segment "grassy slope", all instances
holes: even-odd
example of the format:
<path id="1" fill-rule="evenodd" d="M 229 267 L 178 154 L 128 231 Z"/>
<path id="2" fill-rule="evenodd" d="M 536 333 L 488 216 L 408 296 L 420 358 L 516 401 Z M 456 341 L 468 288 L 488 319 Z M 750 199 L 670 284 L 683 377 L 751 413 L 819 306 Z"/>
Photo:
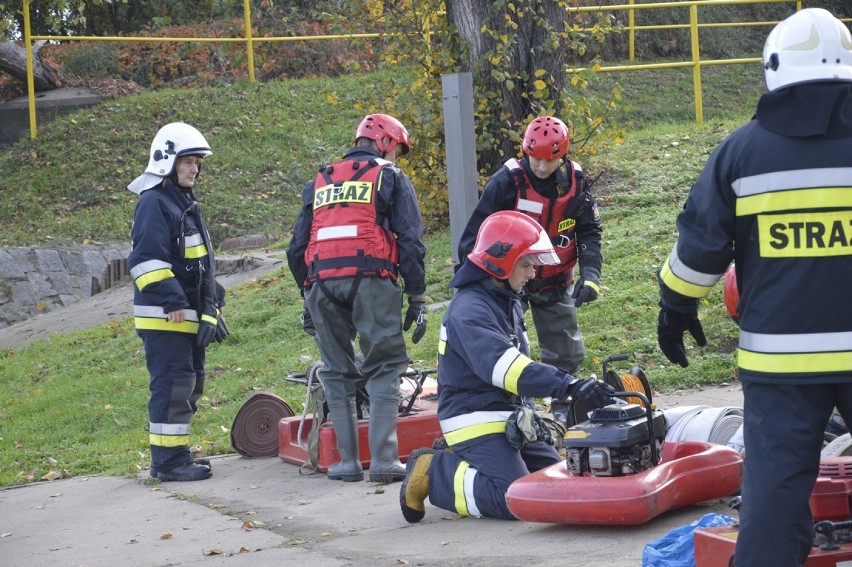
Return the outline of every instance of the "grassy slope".
<path id="1" fill-rule="evenodd" d="M 145 166 L 150 139 L 160 123 L 181 119 L 197 125 L 209 138 L 215 153 L 207 162 L 199 193 L 216 239 L 261 231 L 285 238 L 295 217 L 300 187 L 318 164 L 346 148 L 353 128 L 366 109 L 356 98 L 380 88 L 381 75 L 356 78 L 294 81 L 198 91 L 167 91 L 111 102 L 40 127 L 39 138 L 32 144 L 23 143 L 0 156 L 0 222 L 5 245 L 126 239 L 135 197 L 122 187 Z M 719 89 L 705 79 L 705 92 L 723 93 L 705 108 L 706 126 L 693 125 L 691 99 L 679 89 L 682 72 L 625 75 L 625 100 L 633 109 L 621 118 L 634 122 L 625 142 L 584 165 L 589 172 L 608 171 L 596 186 L 605 225 L 603 297 L 579 311 L 588 351 L 583 373 L 599 372 L 601 359 L 623 351 L 644 367 L 654 387 L 663 390 L 727 381 L 733 376 L 736 329 L 725 314 L 718 287 L 708 298 L 701 313 L 710 342 L 707 348 L 690 350 L 690 368 L 670 367 L 656 347 L 656 272 L 675 239 L 674 219 L 694 179 L 716 142 L 749 117 L 762 86 L 748 73 L 730 69 L 718 75 Z M 147 466 L 147 376 L 140 342 L 127 319 L 35 344 L 17 351 L 0 350 L 0 390 L 7 393 L 0 409 L 0 485 L 19 484 L 65 470 L 70 474 L 128 474 Z M 316 347 L 299 328 L 300 299 L 288 271 L 283 270 L 233 291 L 227 307 L 232 334 L 227 342 L 208 352 L 209 382 L 193 425 L 193 440 L 208 454 L 230 452 L 230 429 L 235 413 L 253 390 L 270 390 L 284 397 L 298 414 L 303 406 L 305 388 L 285 379 L 289 374 L 301 372 L 317 357 Z M 427 235 L 429 295 L 434 302 L 446 299 L 451 255 L 447 230 Z M 441 311 L 431 314 L 428 335 L 408 352 L 419 367 L 433 367 Z"/>

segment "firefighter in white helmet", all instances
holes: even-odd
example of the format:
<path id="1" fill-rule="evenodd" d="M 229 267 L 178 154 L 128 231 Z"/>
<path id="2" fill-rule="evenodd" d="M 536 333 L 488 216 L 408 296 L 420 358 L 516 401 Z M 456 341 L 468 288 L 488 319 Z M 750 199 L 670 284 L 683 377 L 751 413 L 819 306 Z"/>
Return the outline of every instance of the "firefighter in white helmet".
<path id="1" fill-rule="evenodd" d="M 215 264 L 212 244 L 193 190 L 205 158 L 212 153 L 208 142 L 196 128 L 181 122 L 166 124 L 157 133 L 151 145 L 148 165 L 143 173 L 128 185 L 128 189 L 140 195 L 136 207 L 131 231 L 132 249 L 128 257 L 128 266 L 134 281 L 134 305 L 135 327 L 144 344 L 146 363 L 150 378 L 149 421 L 149 441 L 152 461 L 150 475 L 163 481 L 190 481 L 206 479 L 212 475 L 209 459 L 192 457 L 189 447 L 190 422 L 204 389 L 206 347 L 213 341 L 221 342 L 229 334 L 220 310 L 224 304 L 224 290 L 215 280 Z"/>
<path id="2" fill-rule="evenodd" d="M 852 300 L 848 285 L 852 278 L 852 36 L 845 25 L 824 9 L 810 8 L 798 12 L 779 23 L 766 39 L 763 57 L 768 92 L 760 98 L 754 118 L 718 144 L 695 183 L 677 220 L 678 240 L 659 273 L 661 309 L 658 322 L 658 343 L 669 361 L 688 366 L 683 336 L 687 329 L 700 346 L 707 342 L 698 316 L 698 304 L 735 259 L 739 330 L 738 373 L 743 385 L 745 464 L 735 565 L 749 567 L 790 567 L 803 565 L 812 548 L 814 534 L 809 499 L 817 477 L 825 429 L 835 405 L 848 424 L 852 414 Z"/>

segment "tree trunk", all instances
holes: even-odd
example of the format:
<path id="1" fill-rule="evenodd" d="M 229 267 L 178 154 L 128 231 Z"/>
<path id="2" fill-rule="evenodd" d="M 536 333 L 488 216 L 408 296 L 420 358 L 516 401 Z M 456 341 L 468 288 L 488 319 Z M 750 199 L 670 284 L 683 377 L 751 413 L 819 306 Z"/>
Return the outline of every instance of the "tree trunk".
<path id="1" fill-rule="evenodd" d="M 49 63 L 41 59 L 38 53 L 44 42 L 37 42 L 33 48 L 33 74 L 35 91 L 43 91 L 56 89 L 64 84 L 59 70 Z M 0 42 L 0 70 L 26 83 L 26 52 L 23 47 L 12 41 Z"/>
<path id="2" fill-rule="evenodd" d="M 546 113 L 558 116 L 563 110 L 562 90 L 565 84 L 566 49 L 563 42 L 553 40 L 564 35 L 566 27 L 566 0 L 518 0 L 498 10 L 493 9 L 494 2 L 490 0 L 446 0 L 448 20 L 457 29 L 460 37 L 467 47 L 467 68 L 472 72 L 477 91 L 496 94 L 500 99 L 501 116 L 480 117 L 478 127 L 484 129 L 494 141 L 490 149 L 481 150 L 479 158 L 479 168 L 492 171 L 501 165 L 505 159 L 518 155 L 519 149 L 518 141 L 529 117 Z M 550 96 L 536 102 L 534 81 L 539 78 L 545 81 Z M 496 65 L 489 61 L 489 55 L 497 53 L 501 62 Z M 507 125 L 517 131 L 514 136 L 507 135 Z M 549 109 L 541 108 L 541 102 L 548 103 Z M 489 33 L 481 32 L 484 26 Z M 535 73 L 544 70 L 544 75 Z"/>

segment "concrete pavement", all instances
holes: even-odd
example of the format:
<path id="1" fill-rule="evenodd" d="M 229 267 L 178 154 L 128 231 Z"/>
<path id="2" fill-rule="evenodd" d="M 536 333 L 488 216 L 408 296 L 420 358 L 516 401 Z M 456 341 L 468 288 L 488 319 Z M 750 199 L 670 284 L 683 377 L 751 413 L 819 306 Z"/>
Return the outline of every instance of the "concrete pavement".
<path id="1" fill-rule="evenodd" d="M 644 545 L 712 511 L 732 515 L 724 498 L 665 513 L 640 526 L 571 526 L 463 518 L 427 504 L 425 519 L 417 524 L 407 524 L 399 512 L 399 484 L 345 483 L 328 481 L 324 474 L 302 475 L 298 467 L 275 458 L 249 459 L 235 454 L 212 458 L 214 476 L 206 481 L 183 483 L 150 481 L 145 470 L 135 478 L 83 477 L 38 483 L 0 491 L 0 566 L 130 566 L 205 565 L 266 567 L 293 564 L 320 567 L 407 565 L 493 567 L 524 565 L 530 567 L 570 564 L 574 567 L 640 567 Z M 742 390 L 738 384 L 656 396 L 653 401 L 660 409 L 705 404 L 713 407 L 742 406 Z"/>

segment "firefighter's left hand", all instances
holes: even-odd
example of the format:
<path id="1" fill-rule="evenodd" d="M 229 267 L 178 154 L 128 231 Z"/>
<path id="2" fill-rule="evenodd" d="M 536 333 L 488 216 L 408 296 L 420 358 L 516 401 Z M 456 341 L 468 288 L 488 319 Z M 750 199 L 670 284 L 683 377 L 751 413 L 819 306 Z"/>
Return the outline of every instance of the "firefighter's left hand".
<path id="1" fill-rule="evenodd" d="M 670 362 L 678 364 L 685 369 L 688 365 L 683 338 L 684 332 L 688 330 L 700 347 L 706 345 L 706 337 L 698 317 L 697 313 L 682 313 L 662 306 L 659 314 L 657 331 L 658 337 L 658 343 L 665 356 Z"/>
<path id="2" fill-rule="evenodd" d="M 427 328 L 425 298 L 423 295 L 412 296 L 408 298 L 408 306 L 403 327 L 403 331 L 408 331 L 415 322 L 416 326 L 412 337 L 412 341 L 415 345 L 422 339 L 425 334 Z"/>
<path id="3" fill-rule="evenodd" d="M 594 301 L 599 297 L 600 287 L 599 277 L 594 270 L 581 270 L 581 278 L 576 282 L 572 296 L 575 308 L 579 308 L 585 303 Z"/>

